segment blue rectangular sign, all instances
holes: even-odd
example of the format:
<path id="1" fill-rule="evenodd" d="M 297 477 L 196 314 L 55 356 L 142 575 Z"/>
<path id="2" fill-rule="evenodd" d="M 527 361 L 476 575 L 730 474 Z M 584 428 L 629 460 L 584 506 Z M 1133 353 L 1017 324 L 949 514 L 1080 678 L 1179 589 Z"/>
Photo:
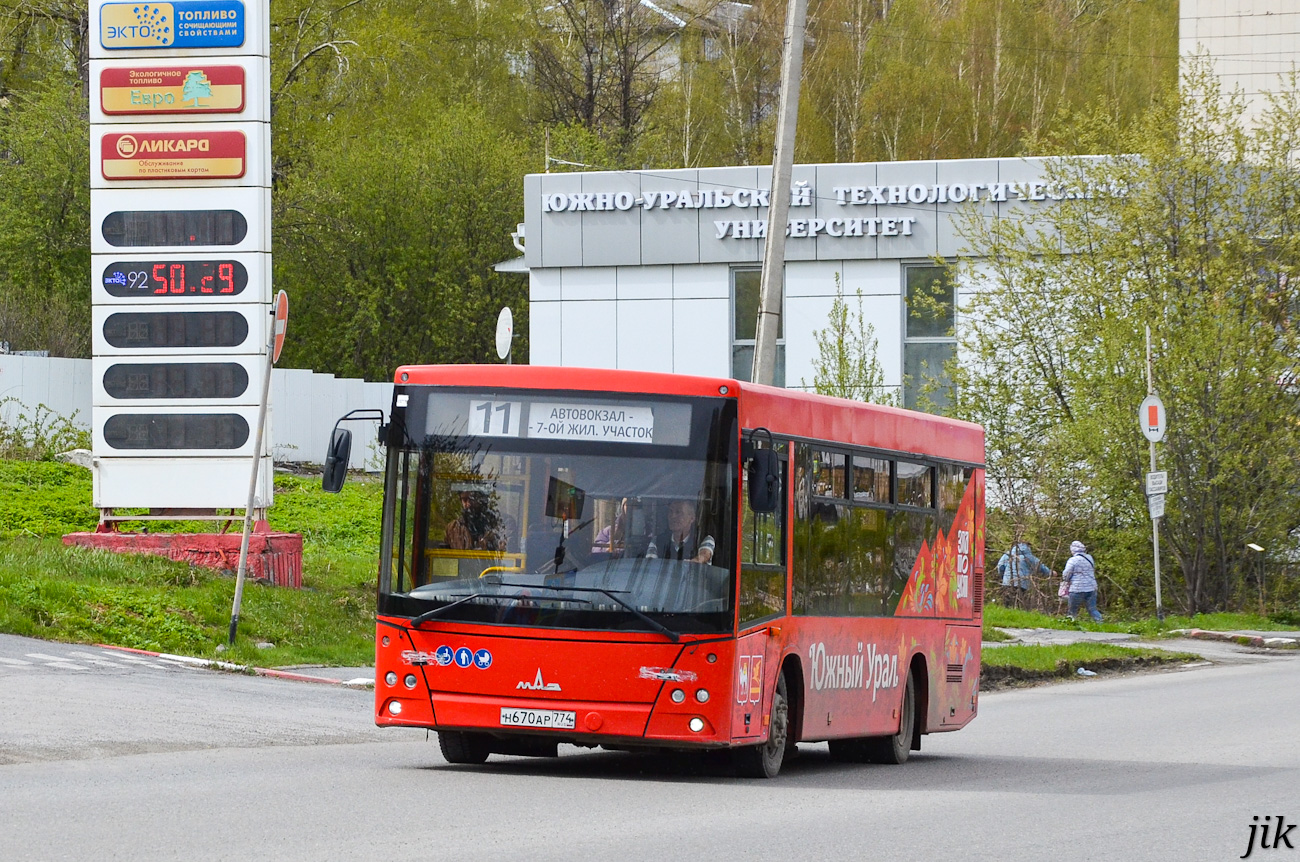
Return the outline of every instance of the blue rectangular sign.
<path id="1" fill-rule="evenodd" d="M 241 46 L 245 38 L 245 6 L 241 0 L 173 0 L 173 2 L 141 3 L 112 2 L 101 5 L 101 45 L 108 50 L 132 50 L 166 48 L 224 48 Z"/>

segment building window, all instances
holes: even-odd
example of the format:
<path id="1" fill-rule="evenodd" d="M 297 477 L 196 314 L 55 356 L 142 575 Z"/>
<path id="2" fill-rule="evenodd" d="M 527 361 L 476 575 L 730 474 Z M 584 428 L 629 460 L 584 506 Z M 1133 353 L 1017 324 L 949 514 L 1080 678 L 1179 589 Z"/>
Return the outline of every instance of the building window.
<path id="1" fill-rule="evenodd" d="M 733 269 L 731 273 L 732 285 L 733 330 L 732 335 L 732 377 L 741 380 L 750 380 L 753 366 L 761 277 L 761 270 L 757 268 L 747 269 Z M 784 312 L 779 318 L 774 375 L 774 385 L 785 387 Z"/>
<path id="2" fill-rule="evenodd" d="M 923 406 L 940 411 L 949 404 L 949 381 L 945 364 L 956 357 L 955 314 L 955 288 L 946 268 L 938 266 L 908 266 L 904 268 L 905 286 L 905 308 L 903 368 L 904 374 L 904 406 L 912 410 Z"/>

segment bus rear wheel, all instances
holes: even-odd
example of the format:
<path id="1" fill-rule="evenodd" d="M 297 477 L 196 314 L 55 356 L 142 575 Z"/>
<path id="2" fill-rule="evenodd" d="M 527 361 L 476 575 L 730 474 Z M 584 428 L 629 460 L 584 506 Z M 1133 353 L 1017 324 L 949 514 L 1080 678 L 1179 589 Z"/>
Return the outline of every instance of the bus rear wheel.
<path id="1" fill-rule="evenodd" d="M 468 764 L 475 765 L 484 763 L 491 752 L 488 737 L 482 734 L 454 731 L 438 731 L 439 745 L 443 756 L 450 764 Z"/>
<path id="2" fill-rule="evenodd" d="M 900 765 L 906 762 L 909 756 L 916 722 L 915 707 L 916 701 L 914 675 L 909 672 L 903 696 L 898 732 L 890 736 L 868 738 L 862 740 L 866 761 L 874 763 Z"/>
<path id="3" fill-rule="evenodd" d="M 783 670 L 778 676 L 776 688 L 773 697 L 769 725 L 769 739 L 763 744 L 735 749 L 733 753 L 733 763 L 738 774 L 745 777 L 774 778 L 778 775 L 785 757 L 789 734 L 789 705 L 785 678 Z"/>

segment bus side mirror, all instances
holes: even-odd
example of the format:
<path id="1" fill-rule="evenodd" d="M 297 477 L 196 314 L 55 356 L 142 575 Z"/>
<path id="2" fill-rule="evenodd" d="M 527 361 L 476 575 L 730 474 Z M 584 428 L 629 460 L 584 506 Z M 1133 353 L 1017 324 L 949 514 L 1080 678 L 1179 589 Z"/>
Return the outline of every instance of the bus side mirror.
<path id="1" fill-rule="evenodd" d="M 771 513 L 777 510 L 780 494 L 779 458 L 773 449 L 753 449 L 749 460 L 747 482 L 750 509 L 756 513 Z"/>
<path id="2" fill-rule="evenodd" d="M 333 431 L 325 460 L 322 484 L 323 490 L 330 493 L 339 493 L 344 483 L 350 459 L 351 440 L 352 436 L 350 430 L 336 426 Z"/>

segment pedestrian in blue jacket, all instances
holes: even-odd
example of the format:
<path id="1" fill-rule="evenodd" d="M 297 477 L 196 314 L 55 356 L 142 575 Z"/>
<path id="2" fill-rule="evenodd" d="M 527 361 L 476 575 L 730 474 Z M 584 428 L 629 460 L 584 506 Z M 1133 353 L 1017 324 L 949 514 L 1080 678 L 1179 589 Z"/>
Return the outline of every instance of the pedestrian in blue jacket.
<path id="1" fill-rule="evenodd" d="M 1037 575 L 1050 576 L 1050 570 L 1034 554 L 1029 543 L 1022 541 L 1015 543 L 999 560 L 997 568 L 1002 578 L 1001 582 L 1003 586 L 1017 587 L 1022 590 L 1029 590 L 1032 577 Z"/>

